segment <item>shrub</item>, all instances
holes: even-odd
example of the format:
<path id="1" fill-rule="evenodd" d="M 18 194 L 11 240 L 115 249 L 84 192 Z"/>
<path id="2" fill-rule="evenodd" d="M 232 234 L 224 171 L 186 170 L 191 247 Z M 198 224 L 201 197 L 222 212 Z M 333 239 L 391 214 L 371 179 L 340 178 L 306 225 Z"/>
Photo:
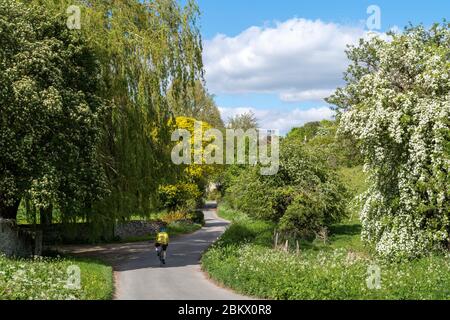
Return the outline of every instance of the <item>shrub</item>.
<path id="1" fill-rule="evenodd" d="M 251 217 L 280 223 L 280 230 L 306 237 L 326 226 L 336 223 L 346 216 L 346 200 L 348 193 L 345 187 L 338 179 L 333 170 L 329 168 L 326 162 L 319 159 L 308 153 L 298 141 L 287 139 L 281 144 L 280 167 L 278 174 L 273 176 L 261 176 L 257 166 L 238 171 L 238 176 L 233 179 L 228 179 L 228 186 L 225 196 L 225 200 L 232 208 L 243 211 Z"/>
<path id="2" fill-rule="evenodd" d="M 188 215 L 189 218 L 193 223 L 203 225 L 205 224 L 205 219 L 204 214 L 202 210 L 195 210 L 191 212 Z"/>
<path id="3" fill-rule="evenodd" d="M 176 211 L 180 211 L 187 212 L 194 209 L 202 197 L 202 193 L 196 184 L 188 183 L 180 183 L 175 185 L 169 185 L 161 186 L 158 193 L 160 202 L 162 206 L 172 212 Z"/>
<path id="4" fill-rule="evenodd" d="M 302 238 L 309 238 L 321 229 L 325 224 L 325 220 L 324 211 L 320 203 L 317 199 L 311 198 L 310 195 L 304 194 L 306 195 L 297 195 L 289 206 L 287 207 L 285 212 L 280 221 L 280 230 L 289 233 L 293 233 Z"/>

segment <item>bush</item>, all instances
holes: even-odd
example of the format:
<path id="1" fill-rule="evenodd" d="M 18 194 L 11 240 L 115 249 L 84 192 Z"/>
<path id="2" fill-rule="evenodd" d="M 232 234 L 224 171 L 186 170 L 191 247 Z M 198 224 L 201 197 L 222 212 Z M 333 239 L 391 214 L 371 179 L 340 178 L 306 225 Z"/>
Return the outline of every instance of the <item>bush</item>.
<path id="1" fill-rule="evenodd" d="M 166 225 L 175 222 L 179 221 L 188 220 L 188 218 L 187 213 L 179 211 L 171 211 L 160 215 L 159 220 L 163 222 Z"/>
<path id="2" fill-rule="evenodd" d="M 324 227 L 328 226 L 341 220 L 347 215 L 346 207 L 348 194 L 347 190 L 337 177 L 333 170 L 328 167 L 327 163 L 318 159 L 309 153 L 295 140 L 286 139 L 281 145 L 280 166 L 278 174 L 273 176 L 261 176 L 257 166 L 238 171 L 238 176 L 227 181 L 228 185 L 226 190 L 224 200 L 234 209 L 241 210 L 251 217 L 279 223 L 281 231 L 307 237 Z"/>
<path id="3" fill-rule="evenodd" d="M 280 221 L 280 230 L 289 233 L 293 233 L 297 235 L 301 238 L 310 238 L 324 226 L 326 225 L 324 219 L 324 212 L 316 199 L 309 198 L 308 195 L 302 196 L 298 195 L 287 208 L 283 216 Z"/>
<path id="4" fill-rule="evenodd" d="M 188 183 L 180 183 L 175 185 L 171 185 L 161 186 L 158 193 L 160 202 L 162 206 L 172 212 L 177 211 L 182 211 L 187 212 L 187 211 L 195 209 L 197 205 L 201 200 L 202 196 L 202 192 L 201 192 L 196 184 Z"/>
<path id="5" fill-rule="evenodd" d="M 192 222 L 203 226 L 205 223 L 205 219 L 204 214 L 202 210 L 196 210 L 194 211 L 189 213 L 188 217 Z"/>

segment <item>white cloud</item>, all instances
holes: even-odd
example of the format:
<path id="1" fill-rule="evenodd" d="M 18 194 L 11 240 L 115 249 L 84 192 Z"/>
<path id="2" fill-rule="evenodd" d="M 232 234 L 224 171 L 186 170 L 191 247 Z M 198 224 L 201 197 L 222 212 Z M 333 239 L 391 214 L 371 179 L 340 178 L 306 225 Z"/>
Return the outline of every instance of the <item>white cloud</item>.
<path id="1" fill-rule="evenodd" d="M 321 90 L 308 90 L 297 92 L 290 92 L 282 93 L 280 94 L 280 98 L 282 101 L 289 102 L 307 101 L 318 100 L 322 99 L 331 95 L 334 91 L 335 90 L 330 90 L 325 89 Z"/>
<path id="2" fill-rule="evenodd" d="M 264 109 L 260 109 L 240 107 L 241 108 L 219 108 L 223 119 L 226 123 L 229 118 L 241 114 L 252 111 L 255 115 L 261 128 L 266 129 L 276 129 L 280 131 L 280 134 L 284 135 L 289 132 L 292 128 L 301 126 L 306 123 L 314 121 L 318 121 L 327 119 L 331 120 L 335 113 L 328 107 L 324 107 L 305 109 L 299 109 L 297 108 L 289 111 L 285 111 Z"/>
<path id="3" fill-rule="evenodd" d="M 332 23 L 326 23 L 319 20 L 314 21 L 302 19 L 291 19 L 281 23 L 277 23 L 271 27 L 251 27 L 235 37 L 228 37 L 224 35 L 218 35 L 211 40 L 205 42 L 204 58 L 206 73 L 206 78 L 210 91 L 217 94 L 226 93 L 274 93 L 279 95 L 282 100 L 293 102 L 323 99 L 341 83 L 342 75 L 348 64 L 345 51 L 348 44 L 355 44 L 360 38 L 365 36 L 365 31 L 360 27 L 350 27 Z"/>

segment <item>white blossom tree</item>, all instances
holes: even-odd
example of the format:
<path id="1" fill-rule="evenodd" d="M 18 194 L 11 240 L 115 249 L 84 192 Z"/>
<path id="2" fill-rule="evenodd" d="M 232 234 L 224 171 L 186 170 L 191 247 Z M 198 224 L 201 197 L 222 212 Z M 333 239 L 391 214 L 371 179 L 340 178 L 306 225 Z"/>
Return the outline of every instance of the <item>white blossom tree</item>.
<path id="1" fill-rule="evenodd" d="M 97 160 L 96 146 L 99 140 L 99 118 L 104 107 L 102 100 L 97 97 L 96 93 L 99 89 L 98 64 L 95 56 L 78 31 L 68 30 L 64 17 L 53 17 L 37 6 L 27 6 L 17 1 L 0 0 L 0 184 L 0 217 L 15 219 L 20 201 L 27 196 L 38 209 L 48 212 L 55 204 L 64 212 L 76 213 L 88 207 L 104 193 L 104 175 Z"/>
<path id="2" fill-rule="evenodd" d="M 363 226 L 362 239 L 372 244 L 380 255 L 389 259 L 414 258 L 449 245 L 450 219 L 449 168 L 450 160 L 450 24 L 442 23 L 427 29 L 421 26 L 406 28 L 402 34 L 391 34 L 388 42 L 378 38 L 361 41 L 359 46 L 350 48 L 348 55 L 351 63 L 345 76 L 346 86 L 337 90 L 327 101 L 337 106 L 341 132 L 350 134 L 359 141 L 369 176 L 370 188 L 364 196 L 361 217 Z"/>

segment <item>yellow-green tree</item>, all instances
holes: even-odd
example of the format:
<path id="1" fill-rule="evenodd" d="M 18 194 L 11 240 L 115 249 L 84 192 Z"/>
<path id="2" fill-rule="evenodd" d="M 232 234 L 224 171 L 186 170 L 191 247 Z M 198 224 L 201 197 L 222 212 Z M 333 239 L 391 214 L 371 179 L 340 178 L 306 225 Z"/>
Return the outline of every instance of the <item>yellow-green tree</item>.
<path id="1" fill-rule="evenodd" d="M 191 160 L 195 159 L 196 139 L 201 139 L 201 164 L 193 162 L 188 165 L 185 164 L 180 166 L 177 181 L 175 184 L 162 185 L 159 190 L 160 198 L 163 206 L 171 210 L 187 210 L 191 209 L 200 203 L 206 191 L 210 176 L 218 169 L 217 165 L 207 164 L 204 155 L 205 148 L 210 145 L 215 143 L 214 138 L 208 139 L 204 139 L 203 134 L 213 127 L 206 122 L 187 117 L 177 117 L 174 125 L 174 129 L 187 130 L 190 134 L 190 140 Z M 201 128 L 202 135 L 196 137 L 196 122 L 198 131 Z"/>

